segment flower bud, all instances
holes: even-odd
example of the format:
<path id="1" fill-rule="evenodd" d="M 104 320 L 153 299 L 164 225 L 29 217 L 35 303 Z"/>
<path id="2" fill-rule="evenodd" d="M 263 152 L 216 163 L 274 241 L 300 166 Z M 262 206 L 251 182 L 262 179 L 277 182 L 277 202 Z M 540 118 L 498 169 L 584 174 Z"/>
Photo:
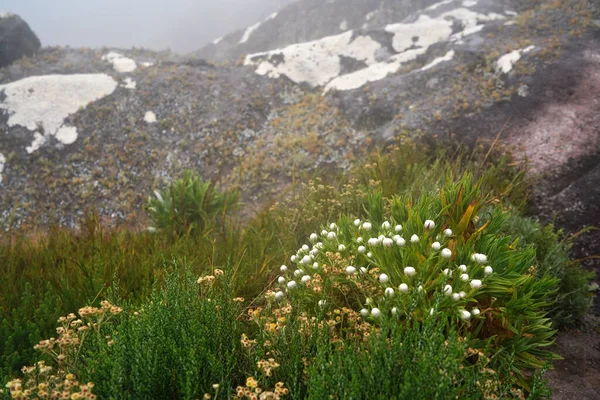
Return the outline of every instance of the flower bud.
<path id="1" fill-rule="evenodd" d="M 371 315 L 375 318 L 379 318 L 381 316 L 381 312 L 380 311 L 378 308 L 373 308 L 371 311 Z"/>
<path id="2" fill-rule="evenodd" d="M 466 321 L 470 320 L 471 316 L 471 314 L 470 312 L 465 310 L 461 310 L 460 313 L 460 318 L 465 321 Z"/>
<path id="3" fill-rule="evenodd" d="M 395 293 L 393 288 L 388 287 L 388 288 L 385 289 L 385 293 L 384 293 L 386 297 L 393 297 Z"/>
<path id="4" fill-rule="evenodd" d="M 380 243 L 379 242 L 378 238 L 370 238 L 367 243 L 372 246 L 376 246 Z"/>
<path id="5" fill-rule="evenodd" d="M 435 226 L 435 222 L 432 220 L 426 220 L 424 224 L 424 228 L 429 230 L 434 228 Z"/>
<path id="6" fill-rule="evenodd" d="M 394 243 L 392 239 L 388 238 L 384 238 L 382 242 L 384 247 L 391 247 L 393 244 Z"/>
<path id="7" fill-rule="evenodd" d="M 483 264 L 487 262 L 487 256 L 483 254 L 478 253 L 474 253 L 471 258 L 473 262 L 474 261 L 475 261 L 480 264 Z"/>
<path id="8" fill-rule="evenodd" d="M 346 249 L 346 246 L 342 244 L 341 243 L 338 247 L 338 251 L 342 252 L 343 251 Z"/>
<path id="9" fill-rule="evenodd" d="M 399 232 L 402 231 L 403 228 L 402 225 L 399 224 L 395 226 L 395 232 Z"/>
<path id="10" fill-rule="evenodd" d="M 479 289 L 482 285 L 482 284 L 481 280 L 475 279 L 474 279 L 470 282 L 470 286 L 474 289 Z"/>
<path id="11" fill-rule="evenodd" d="M 370 258 L 374 255 L 370 252 L 368 252 L 367 255 L 368 258 Z"/>
<path id="12" fill-rule="evenodd" d="M 366 309 L 364 308 L 360 310 L 360 313 L 363 318 L 365 318 L 369 315 L 369 311 Z"/>
<path id="13" fill-rule="evenodd" d="M 356 273 L 356 268 L 353 266 L 349 266 L 347 267 L 346 268 L 346 274 L 352 275 Z"/>
<path id="14" fill-rule="evenodd" d="M 389 277 L 384 273 L 382 273 L 379 277 L 379 281 L 382 283 L 387 283 L 389 281 Z"/>
<path id="15" fill-rule="evenodd" d="M 278 283 L 281 284 L 285 283 L 285 278 L 283 276 L 279 276 L 278 279 Z"/>
<path id="16" fill-rule="evenodd" d="M 397 314 L 397 307 L 393 307 L 391 310 L 392 314 L 395 315 Z"/>
<path id="17" fill-rule="evenodd" d="M 491 266 L 487 266 L 484 268 L 484 272 L 486 276 L 492 274 L 493 272 L 493 268 Z"/>
<path id="18" fill-rule="evenodd" d="M 389 230 L 391 228 L 391 224 L 387 221 L 384 221 L 382 225 L 382 229 Z"/>
<path id="19" fill-rule="evenodd" d="M 400 292 L 405 293 L 407 293 L 409 289 L 408 285 L 404 283 L 403 283 L 399 285 L 399 288 Z"/>
<path id="20" fill-rule="evenodd" d="M 366 252 L 366 248 L 364 246 L 360 246 L 358 247 L 358 251 L 360 254 L 364 254 Z"/>
<path id="21" fill-rule="evenodd" d="M 302 283 L 306 283 L 310 281 L 311 279 L 312 278 L 308 275 L 304 275 L 303 277 L 302 275 L 301 281 Z"/>
<path id="22" fill-rule="evenodd" d="M 302 250 L 305 251 L 309 251 L 309 246 L 305 244 L 302 246 Z"/>
<path id="23" fill-rule="evenodd" d="M 446 285 L 444 288 L 444 293 L 449 296 L 452 294 L 453 290 L 452 286 L 450 285 Z"/>
<path id="24" fill-rule="evenodd" d="M 318 269 L 319 267 L 319 266 L 318 262 L 314 262 L 312 266 L 314 270 L 315 269 Z"/>
<path id="25" fill-rule="evenodd" d="M 373 228 L 372 227 L 371 223 L 367 222 L 364 222 L 362 226 L 365 230 L 369 231 Z"/>
<path id="26" fill-rule="evenodd" d="M 330 229 L 333 230 L 338 228 L 336 224 L 335 223 L 331 223 L 330 225 Z"/>
<path id="27" fill-rule="evenodd" d="M 397 241 L 396 239 L 396 244 L 401 247 L 405 245 L 406 242 L 404 238 L 400 237 Z"/>
<path id="28" fill-rule="evenodd" d="M 281 291 L 279 291 L 275 293 L 275 298 L 277 301 L 281 301 L 284 297 L 284 293 Z"/>
<path id="29" fill-rule="evenodd" d="M 432 244 L 432 249 L 436 251 L 440 250 L 441 246 L 441 244 L 437 241 Z"/>
<path id="30" fill-rule="evenodd" d="M 330 240 L 334 240 L 336 237 L 336 233 L 332 231 L 327 234 L 327 238 Z"/>
<path id="31" fill-rule="evenodd" d="M 314 243 L 315 242 L 317 241 L 318 237 L 316 233 L 312 233 L 309 238 L 310 241 Z"/>
<path id="32" fill-rule="evenodd" d="M 459 271 L 464 272 L 468 271 L 467 270 L 467 269 L 466 265 L 459 265 L 459 268 L 458 266 Z"/>
<path id="33" fill-rule="evenodd" d="M 411 267 L 412 266 L 408 266 L 404 268 L 404 274 L 408 276 L 413 276 L 417 273 L 416 272 L 415 268 Z"/>
<path id="34" fill-rule="evenodd" d="M 358 227 L 359 226 L 361 222 L 360 219 L 355 219 L 354 222 L 354 226 Z"/>
<path id="35" fill-rule="evenodd" d="M 452 275 L 452 271 L 450 269 L 446 268 L 445 270 L 444 268 L 443 274 L 447 277 L 451 277 Z"/>
<path id="36" fill-rule="evenodd" d="M 291 290 L 295 289 L 297 287 L 297 283 L 295 281 L 291 281 L 287 283 L 287 288 Z"/>
<path id="37" fill-rule="evenodd" d="M 410 239 L 411 243 L 418 243 L 420 239 L 419 238 L 416 234 L 413 234 Z"/>
<path id="38" fill-rule="evenodd" d="M 467 274 L 462 274 L 460 277 L 461 280 L 465 282 L 467 282 L 469 279 L 469 275 Z"/>
<path id="39" fill-rule="evenodd" d="M 453 293 L 452 295 L 452 299 L 453 301 L 457 301 L 460 300 L 460 295 L 457 293 Z"/>
<path id="40" fill-rule="evenodd" d="M 450 249 L 446 248 L 444 248 L 441 252 L 440 254 L 442 258 L 447 259 L 451 258 L 452 256 L 452 251 Z"/>
<path id="41" fill-rule="evenodd" d="M 286 265 L 282 265 L 280 268 L 280 271 L 283 272 L 287 271 L 287 267 Z"/>
<path id="42" fill-rule="evenodd" d="M 322 300 L 324 299 L 318 301 L 318 306 L 321 308 L 325 306 L 326 304 L 326 300 Z"/>
<path id="43" fill-rule="evenodd" d="M 445 229 L 443 233 L 445 237 L 451 237 L 453 234 L 452 230 L 450 229 Z"/>
<path id="44" fill-rule="evenodd" d="M 470 313 L 471 313 L 472 316 L 476 316 L 480 315 L 480 310 L 477 308 L 473 308 Z"/>

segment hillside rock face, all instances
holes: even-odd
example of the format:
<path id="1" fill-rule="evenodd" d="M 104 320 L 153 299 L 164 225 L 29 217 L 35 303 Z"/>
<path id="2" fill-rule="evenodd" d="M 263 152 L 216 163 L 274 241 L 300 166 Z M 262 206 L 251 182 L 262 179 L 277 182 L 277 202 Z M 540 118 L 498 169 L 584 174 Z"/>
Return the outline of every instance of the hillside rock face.
<path id="1" fill-rule="evenodd" d="M 40 41 L 25 21 L 16 15 L 0 11 L 0 69 L 25 56 L 30 56 L 40 49 L 41 45 Z"/>
<path id="2" fill-rule="evenodd" d="M 319 169 L 344 170 L 376 144 L 390 144 L 403 135 L 444 139 L 454 137 L 470 144 L 499 138 L 522 162 L 528 162 L 536 215 L 547 221 L 554 219 L 571 233 L 591 224 L 600 225 L 598 183 L 600 143 L 600 14 L 595 2 L 588 0 L 472 0 L 416 1 L 298 0 L 279 10 L 258 24 L 232 34 L 188 57 L 134 50 L 104 50 L 45 48 L 26 61 L 18 61 L 0 71 L 0 224 L 16 226 L 54 222 L 74 227 L 80 215 L 93 206 L 109 221 L 139 223 L 141 204 L 154 188 L 189 168 L 227 185 L 241 185 L 245 203 L 258 209 L 293 182 L 298 172 Z M 585 235 L 578 249 L 580 257 L 600 253 L 600 234 Z"/>

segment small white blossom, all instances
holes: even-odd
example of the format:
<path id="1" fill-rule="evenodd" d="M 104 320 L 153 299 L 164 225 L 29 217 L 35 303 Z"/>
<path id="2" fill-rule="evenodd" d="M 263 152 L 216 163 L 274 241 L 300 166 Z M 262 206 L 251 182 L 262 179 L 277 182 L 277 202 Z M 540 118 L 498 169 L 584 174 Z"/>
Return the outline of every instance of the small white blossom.
<path id="1" fill-rule="evenodd" d="M 322 242 L 318 242 L 315 246 L 316 249 L 321 249 L 323 248 L 323 244 Z"/>
<path id="2" fill-rule="evenodd" d="M 453 231 L 450 229 L 445 229 L 443 233 L 445 237 L 451 237 L 453 235 Z"/>
<path id="3" fill-rule="evenodd" d="M 292 263 L 296 262 L 296 257 L 297 259 L 296 255 L 292 255 L 290 259 Z"/>
<path id="4" fill-rule="evenodd" d="M 300 276 L 303 275 L 304 272 L 300 269 L 298 269 L 294 271 L 294 275 L 296 276 Z"/>
<path id="5" fill-rule="evenodd" d="M 396 239 L 396 244 L 401 247 L 405 245 L 406 242 L 404 238 L 400 237 L 397 241 Z"/>
<path id="6" fill-rule="evenodd" d="M 404 293 L 408 292 L 409 288 L 407 284 L 403 283 L 399 285 L 399 288 L 400 292 Z"/>
<path id="7" fill-rule="evenodd" d="M 361 222 L 360 219 L 355 219 L 354 222 L 354 226 L 358 227 L 359 226 Z"/>
<path id="8" fill-rule="evenodd" d="M 479 289 L 482 285 L 482 284 L 481 280 L 475 279 L 474 279 L 470 282 L 470 286 L 474 289 Z"/>
<path id="9" fill-rule="evenodd" d="M 335 239 L 337 235 L 336 234 L 336 233 L 332 231 L 327 234 L 327 238 L 331 240 Z"/>
<path id="10" fill-rule="evenodd" d="M 301 281 L 302 283 L 306 283 L 310 281 L 311 279 L 312 278 L 308 275 L 304 275 L 303 277 L 302 275 Z"/>
<path id="11" fill-rule="evenodd" d="M 310 241 L 314 243 L 315 242 L 317 241 L 318 237 L 316 233 L 312 233 L 309 238 Z"/>
<path id="12" fill-rule="evenodd" d="M 458 269 L 460 270 L 458 271 L 465 272 L 467 271 L 467 266 L 465 265 L 459 265 Z"/>
<path id="13" fill-rule="evenodd" d="M 379 242 L 378 238 L 370 238 L 367 243 L 372 246 L 376 246 L 380 243 Z"/>
<path id="14" fill-rule="evenodd" d="M 457 301 L 460 300 L 460 295 L 457 293 L 453 293 L 452 295 L 452 299 L 453 301 Z"/>
<path id="15" fill-rule="evenodd" d="M 328 231 L 326 230 L 322 230 L 321 233 L 323 235 L 327 235 Z"/>
<path id="16" fill-rule="evenodd" d="M 275 293 L 275 298 L 277 301 L 281 301 L 284 297 L 284 293 L 281 291 L 279 291 Z"/>
<path id="17" fill-rule="evenodd" d="M 423 291 L 423 287 L 424 286 L 420 285 L 418 287 L 418 292 L 422 292 Z"/>
<path id="18" fill-rule="evenodd" d="M 381 316 L 381 312 L 380 311 L 378 308 L 373 308 L 371 311 L 371 315 L 375 318 L 379 318 Z"/>
<path id="19" fill-rule="evenodd" d="M 295 289 L 297 287 L 297 283 L 295 281 L 291 281 L 287 283 L 287 288 L 291 290 Z"/>
<path id="20" fill-rule="evenodd" d="M 432 220 L 426 220 L 424 224 L 424 228 L 429 230 L 434 228 L 435 226 L 435 222 Z"/>
<path id="21" fill-rule="evenodd" d="M 318 301 L 318 306 L 322 308 L 323 307 L 325 306 L 327 302 L 325 301 L 327 300 L 322 300 L 324 299 Z"/>
<path id="22" fill-rule="evenodd" d="M 434 308 L 431 308 L 429 314 L 431 316 L 433 316 L 434 312 Z"/>
<path id="23" fill-rule="evenodd" d="M 382 283 L 387 283 L 389 281 L 389 277 L 384 273 L 382 273 L 379 277 L 379 281 Z"/>
<path id="24" fill-rule="evenodd" d="M 471 313 L 472 316 L 476 316 L 480 315 L 480 310 L 477 308 L 473 308 L 470 313 Z"/>
<path id="25" fill-rule="evenodd" d="M 394 241 L 392 239 L 388 238 L 384 238 L 382 242 L 384 247 L 391 247 L 393 245 Z"/>
<path id="26" fill-rule="evenodd" d="M 382 225 L 382 229 L 389 230 L 391 228 L 391 224 L 387 221 L 384 221 Z"/>
<path id="27" fill-rule="evenodd" d="M 363 242 L 363 238 L 362 237 L 358 237 L 356 241 L 358 242 L 356 243 L 362 243 Z"/>
<path id="28" fill-rule="evenodd" d="M 484 272 L 486 276 L 492 274 L 493 272 L 493 268 L 491 266 L 487 266 L 484 268 Z"/>
<path id="29" fill-rule="evenodd" d="M 367 306 L 368 305 L 374 304 L 373 303 L 373 302 L 371 298 L 367 298 L 365 302 Z"/>
<path id="30" fill-rule="evenodd" d="M 362 274 L 366 274 L 367 273 L 367 269 L 364 267 L 360 267 L 360 271 Z"/>
<path id="31" fill-rule="evenodd" d="M 363 318 L 365 318 L 369 315 L 369 311 L 366 309 L 364 308 L 360 310 L 360 313 Z"/>
<path id="32" fill-rule="evenodd" d="M 487 262 L 487 256 L 483 254 L 478 253 L 474 253 L 471 258 L 474 262 L 475 261 L 480 264 L 483 264 Z"/>
<path id="33" fill-rule="evenodd" d="M 397 307 L 393 307 L 391 310 L 392 314 L 395 315 L 397 314 Z"/>
<path id="34" fill-rule="evenodd" d="M 416 234 L 413 234 L 410 239 L 411 243 L 418 243 L 420 239 L 419 238 Z"/>
<path id="35" fill-rule="evenodd" d="M 470 320 L 471 316 L 471 314 L 470 312 L 465 310 L 461 310 L 460 313 L 460 318 L 465 321 L 466 321 Z"/>
<path id="36" fill-rule="evenodd" d="M 460 277 L 461 280 L 465 282 L 467 282 L 469 279 L 469 275 L 467 274 L 462 274 Z"/>
<path id="37" fill-rule="evenodd" d="M 309 246 L 305 244 L 302 246 L 302 250 L 306 252 L 307 251 L 309 251 Z"/>
<path id="38" fill-rule="evenodd" d="M 388 287 L 388 288 L 385 289 L 385 296 L 388 297 L 393 297 L 395 293 L 393 288 Z"/>
<path id="39" fill-rule="evenodd" d="M 452 275 L 452 271 L 450 269 L 446 268 L 445 270 L 444 268 L 443 274 L 448 277 L 451 277 Z"/>
<path id="40" fill-rule="evenodd" d="M 346 268 L 346 274 L 352 275 L 356 273 L 356 268 L 353 266 L 349 266 L 347 267 Z"/>
<path id="41" fill-rule="evenodd" d="M 336 224 L 335 223 L 331 223 L 330 225 L 330 229 L 333 230 L 338 228 Z"/>
<path id="42" fill-rule="evenodd" d="M 346 246 L 342 244 L 341 243 L 338 247 L 338 251 L 340 251 L 340 252 L 345 250 L 346 248 Z"/>
<path id="43" fill-rule="evenodd" d="M 404 268 L 404 274 L 408 276 L 414 276 L 416 273 L 416 271 L 414 267 L 408 266 Z"/>
<path id="44" fill-rule="evenodd" d="M 368 258 L 370 258 L 374 255 L 370 252 L 368 252 L 367 255 Z"/>
<path id="45" fill-rule="evenodd" d="M 436 251 L 440 250 L 441 246 L 441 244 L 437 241 L 432 244 L 432 249 Z"/>
<path id="46" fill-rule="evenodd" d="M 381 242 L 387 237 L 384 235 L 379 235 L 377 239 Z"/>
<path id="47" fill-rule="evenodd" d="M 311 255 L 305 255 L 300 262 L 300 264 L 305 265 L 309 264 L 312 260 L 310 256 Z"/>
<path id="48" fill-rule="evenodd" d="M 286 280 L 285 279 L 283 276 L 279 276 L 277 281 L 278 281 L 279 284 L 281 284 L 285 283 Z"/>
<path id="49" fill-rule="evenodd" d="M 446 285 L 444 288 L 444 293 L 449 296 L 452 294 L 453 290 L 452 286 L 450 285 Z"/>
<path id="50" fill-rule="evenodd" d="M 450 249 L 446 248 L 443 248 L 440 254 L 442 258 L 447 259 L 451 258 L 452 256 L 452 251 Z"/>
<path id="51" fill-rule="evenodd" d="M 396 243 L 401 237 L 401 236 L 397 234 L 393 236 L 392 238 Z"/>
<path id="52" fill-rule="evenodd" d="M 288 271 L 287 270 L 287 266 L 285 265 L 281 265 L 280 270 L 282 272 Z"/>
<path id="53" fill-rule="evenodd" d="M 312 266 L 314 270 L 315 269 L 318 269 L 319 267 L 319 266 L 318 262 L 314 262 Z"/>
<path id="54" fill-rule="evenodd" d="M 367 251 L 366 250 L 365 246 L 360 246 L 358 248 L 358 252 L 361 254 L 363 254 Z"/>
<path id="55" fill-rule="evenodd" d="M 466 293 L 464 291 L 460 291 L 462 292 L 459 292 L 460 298 L 464 298 L 466 297 Z"/>
<path id="56" fill-rule="evenodd" d="M 368 231 L 369 231 L 373 228 L 372 227 L 371 223 L 367 222 L 366 222 L 362 224 L 363 229 L 364 229 Z"/>
<path id="57" fill-rule="evenodd" d="M 403 227 L 399 224 L 395 226 L 395 232 L 399 232 L 402 231 Z"/>

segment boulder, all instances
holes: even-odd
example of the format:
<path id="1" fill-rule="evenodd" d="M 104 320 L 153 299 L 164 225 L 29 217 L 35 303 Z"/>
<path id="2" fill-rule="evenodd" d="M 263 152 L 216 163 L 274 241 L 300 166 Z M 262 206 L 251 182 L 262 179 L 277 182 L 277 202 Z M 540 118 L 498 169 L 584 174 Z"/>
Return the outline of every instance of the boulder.
<path id="1" fill-rule="evenodd" d="M 17 15 L 0 11 L 0 67 L 4 67 L 25 56 L 31 56 L 40 49 L 41 44 L 39 39 L 24 20 Z"/>

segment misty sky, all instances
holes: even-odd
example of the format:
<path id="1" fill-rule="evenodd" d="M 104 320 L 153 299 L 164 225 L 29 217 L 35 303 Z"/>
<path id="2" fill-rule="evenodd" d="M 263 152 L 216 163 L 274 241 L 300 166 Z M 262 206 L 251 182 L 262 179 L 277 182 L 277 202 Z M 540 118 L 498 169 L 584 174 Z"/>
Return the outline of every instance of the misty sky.
<path id="1" fill-rule="evenodd" d="M 8 11 L 18 14 L 26 20 L 45 46 L 50 45 L 62 45 L 96 47 L 106 46 L 128 48 L 134 46 L 158 50 L 168 48 L 181 53 L 195 50 L 219 37 L 236 29 L 243 28 L 260 20 L 293 0 L 0 0 L 0 11 Z"/>

